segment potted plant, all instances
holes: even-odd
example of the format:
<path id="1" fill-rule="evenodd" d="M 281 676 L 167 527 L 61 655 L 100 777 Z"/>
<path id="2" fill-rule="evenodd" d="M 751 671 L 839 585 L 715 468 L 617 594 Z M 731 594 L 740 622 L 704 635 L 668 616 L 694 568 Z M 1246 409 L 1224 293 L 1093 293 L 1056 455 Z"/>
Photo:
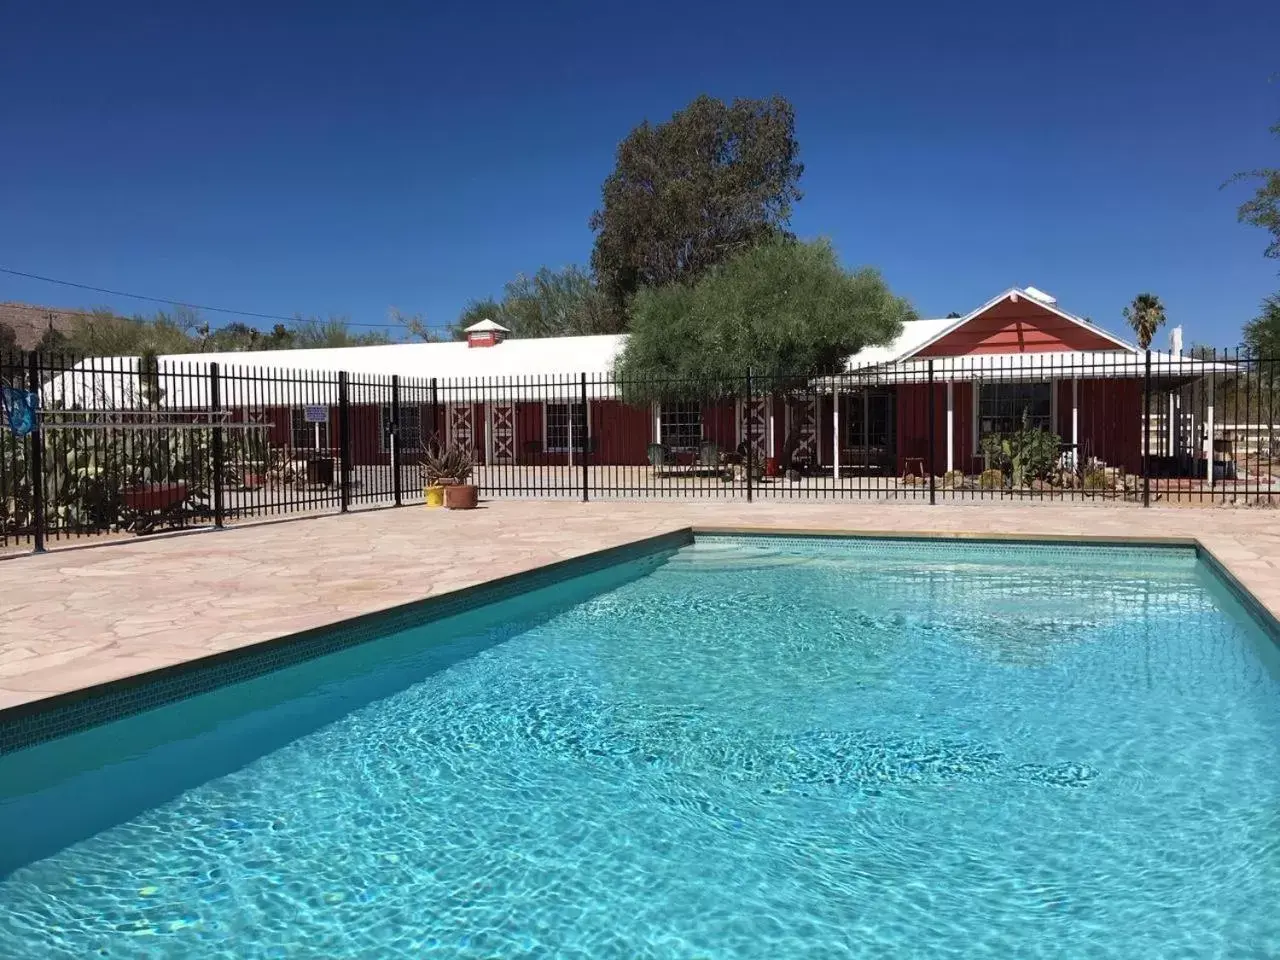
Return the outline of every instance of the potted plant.
<path id="1" fill-rule="evenodd" d="M 470 451 L 458 444 L 452 444 L 446 447 L 432 445 L 424 452 L 420 465 L 427 507 L 445 506 L 453 509 L 470 509 L 477 505 L 477 487 L 468 483 L 473 467 Z"/>

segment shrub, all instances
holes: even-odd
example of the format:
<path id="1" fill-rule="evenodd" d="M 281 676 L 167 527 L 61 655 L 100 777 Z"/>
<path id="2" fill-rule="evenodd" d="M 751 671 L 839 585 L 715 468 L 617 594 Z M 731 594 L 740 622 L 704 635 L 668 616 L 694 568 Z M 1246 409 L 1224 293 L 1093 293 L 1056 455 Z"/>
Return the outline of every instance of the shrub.
<path id="1" fill-rule="evenodd" d="M 1013 486 L 1020 487 L 1033 480 L 1045 480 L 1050 478 L 1055 471 L 1059 455 L 1060 437 L 1050 431 L 1029 426 L 1029 412 L 1024 410 L 1021 429 L 1004 434 L 990 434 L 982 438 L 982 451 L 988 468 L 997 468 L 1008 476 Z"/>
<path id="2" fill-rule="evenodd" d="M 990 468 L 983 471 L 979 477 L 979 485 L 980 489 L 996 489 L 1004 486 L 1004 476 L 1003 471 L 997 468 Z"/>
<path id="3" fill-rule="evenodd" d="M 942 485 L 945 487 L 958 488 L 964 484 L 965 478 L 963 471 L 956 469 L 945 473 L 942 478 Z"/>
<path id="4" fill-rule="evenodd" d="M 470 479 L 473 467 L 471 452 L 460 444 L 455 443 L 445 447 L 432 444 L 423 454 L 420 467 L 423 480 L 428 484 L 434 484 L 442 480 L 451 480 L 463 485 Z"/>
<path id="5" fill-rule="evenodd" d="M 1085 472 L 1083 479 L 1083 488 L 1086 490 L 1098 491 L 1111 489 L 1111 482 L 1105 471 L 1101 469 L 1090 469 Z"/>

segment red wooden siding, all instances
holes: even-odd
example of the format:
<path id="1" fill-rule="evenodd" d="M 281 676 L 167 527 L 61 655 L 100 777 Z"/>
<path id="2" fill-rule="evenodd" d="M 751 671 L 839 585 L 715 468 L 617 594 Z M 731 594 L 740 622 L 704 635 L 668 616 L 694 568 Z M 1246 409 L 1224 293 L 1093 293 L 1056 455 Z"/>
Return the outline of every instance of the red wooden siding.
<path id="1" fill-rule="evenodd" d="M 1141 470 L 1140 421 L 1142 382 L 1136 379 L 1080 380 L 1078 409 L 1079 449 L 1081 457 L 1094 457 L 1132 473 Z M 894 402 L 896 425 L 896 470 L 902 474 L 907 458 L 922 458 L 939 475 L 946 469 L 946 382 L 934 383 L 935 445 L 929 462 L 927 384 L 898 385 Z M 652 408 L 627 406 L 613 399 L 591 402 L 592 464 L 642 465 L 648 462 L 647 446 L 653 439 Z M 545 453 L 543 405 L 537 401 L 516 403 L 515 424 L 516 462 L 523 464 L 567 464 L 567 452 Z M 973 384 L 959 381 L 953 386 L 953 467 L 972 474 L 982 467 L 974 447 Z M 381 408 L 377 405 L 351 406 L 351 462 L 358 465 L 389 464 L 389 452 L 382 447 Z M 738 448 L 737 405 L 726 401 L 703 408 L 703 436 L 728 451 Z M 291 447 L 291 410 L 287 407 L 269 407 L 264 414 L 269 445 L 279 448 Z M 1058 381 L 1055 388 L 1057 411 L 1054 427 L 1064 442 L 1072 441 L 1072 382 Z M 819 404 L 820 463 L 832 463 L 833 425 L 831 397 L 822 397 Z M 482 463 L 485 453 L 485 408 L 475 404 L 474 441 L 476 457 Z M 783 399 L 774 402 L 776 457 L 785 446 L 786 413 Z M 337 408 L 330 410 L 330 445 L 336 450 L 341 444 Z M 426 404 L 419 407 L 424 443 L 430 435 L 432 407 Z M 420 453 L 406 449 L 403 462 L 414 462 Z M 441 406 L 441 426 L 446 412 Z"/>
<path id="2" fill-rule="evenodd" d="M 929 441 L 928 402 L 929 384 L 903 384 L 896 388 L 897 472 L 903 474 L 907 459 L 924 459 L 923 466 L 926 472 L 931 469 L 937 475 L 944 473 L 946 461 L 945 427 L 946 423 L 945 384 L 935 383 L 933 388 L 934 396 L 934 450 L 930 461 Z M 956 447 L 957 468 L 966 469 L 968 464 L 960 460 L 960 448 Z"/>
<path id="3" fill-rule="evenodd" d="M 381 407 L 372 405 L 352 405 L 349 411 L 351 430 L 351 462 L 357 465 L 390 464 L 390 452 L 383 449 L 382 438 Z M 332 436 L 336 448 L 340 442 L 336 410 L 331 415 L 331 425 L 334 429 Z"/>
<path id="4" fill-rule="evenodd" d="M 518 402 L 515 406 L 514 429 L 515 435 L 514 440 L 517 462 L 524 464 L 534 464 L 546 462 L 544 428 L 543 405 L 539 402 Z"/>
<path id="5" fill-rule="evenodd" d="M 1119 349 L 1115 343 L 1081 325 L 1065 319 L 1031 300 L 1020 297 L 1017 302 L 1003 300 L 934 343 L 918 352 L 917 356 L 964 356 L 978 354 L 1023 353 Z"/>
<path id="6" fill-rule="evenodd" d="M 1136 379 L 1080 380 L 1080 407 L 1079 411 L 1081 456 L 1086 457 L 1097 457 L 1109 466 L 1121 466 L 1129 473 L 1140 472 L 1142 463 L 1141 450 L 1141 416 L 1143 385 L 1142 380 Z"/>
<path id="7" fill-rule="evenodd" d="M 1080 456 L 1097 457 L 1109 466 L 1121 467 L 1130 473 L 1141 470 L 1141 418 L 1142 382 L 1136 379 L 1081 380 L 1079 385 L 1078 428 Z M 929 469 L 927 384 L 910 384 L 897 387 L 897 469 L 902 472 L 907 458 L 922 458 Z M 957 382 L 954 387 L 954 467 L 970 474 L 981 470 L 981 460 L 975 450 L 973 428 L 973 385 Z M 933 468 L 940 476 L 946 465 L 946 431 L 945 384 L 935 384 L 935 443 L 933 453 Z M 1058 408 L 1055 428 L 1064 443 L 1070 443 L 1072 434 L 1072 383 L 1060 380 L 1056 387 Z"/>
<path id="8" fill-rule="evenodd" d="M 704 440 L 713 441 L 719 445 L 722 450 L 734 451 L 738 444 L 737 405 L 732 401 L 725 401 L 718 404 L 704 406 L 702 412 Z"/>
<path id="9" fill-rule="evenodd" d="M 640 465 L 648 462 L 648 445 L 652 440 L 653 424 L 652 410 L 647 407 L 627 406 L 615 400 L 604 400 L 591 403 L 591 430 L 595 440 L 595 450 L 591 458 L 592 463 L 615 465 Z"/>

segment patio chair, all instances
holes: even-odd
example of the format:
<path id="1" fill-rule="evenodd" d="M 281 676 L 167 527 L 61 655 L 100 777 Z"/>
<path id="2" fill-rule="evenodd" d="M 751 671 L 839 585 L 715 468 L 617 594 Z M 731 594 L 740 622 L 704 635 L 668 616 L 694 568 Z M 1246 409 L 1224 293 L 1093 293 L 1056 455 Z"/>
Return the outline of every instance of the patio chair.
<path id="1" fill-rule="evenodd" d="M 674 461 L 670 448 L 663 444 L 654 442 L 647 445 L 647 456 L 650 464 L 656 473 L 673 465 Z"/>
<path id="2" fill-rule="evenodd" d="M 532 439 L 524 442 L 522 447 L 525 464 L 538 464 L 543 458 L 543 441 L 539 439 Z"/>
<path id="3" fill-rule="evenodd" d="M 697 464 L 704 467 L 710 467 L 713 469 L 718 469 L 721 462 L 721 453 L 719 445 L 715 441 L 705 440 L 699 444 Z"/>

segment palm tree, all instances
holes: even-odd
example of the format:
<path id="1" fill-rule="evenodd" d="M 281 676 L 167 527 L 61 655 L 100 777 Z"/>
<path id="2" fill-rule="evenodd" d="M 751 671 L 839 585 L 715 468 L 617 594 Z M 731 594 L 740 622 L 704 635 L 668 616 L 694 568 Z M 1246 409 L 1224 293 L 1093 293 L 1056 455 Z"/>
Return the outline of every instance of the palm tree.
<path id="1" fill-rule="evenodd" d="M 1134 331 L 1141 349 L 1148 349 L 1155 333 L 1166 321 L 1165 309 L 1158 296 L 1150 293 L 1142 293 L 1135 297 L 1132 304 L 1124 309 L 1123 316 Z"/>

